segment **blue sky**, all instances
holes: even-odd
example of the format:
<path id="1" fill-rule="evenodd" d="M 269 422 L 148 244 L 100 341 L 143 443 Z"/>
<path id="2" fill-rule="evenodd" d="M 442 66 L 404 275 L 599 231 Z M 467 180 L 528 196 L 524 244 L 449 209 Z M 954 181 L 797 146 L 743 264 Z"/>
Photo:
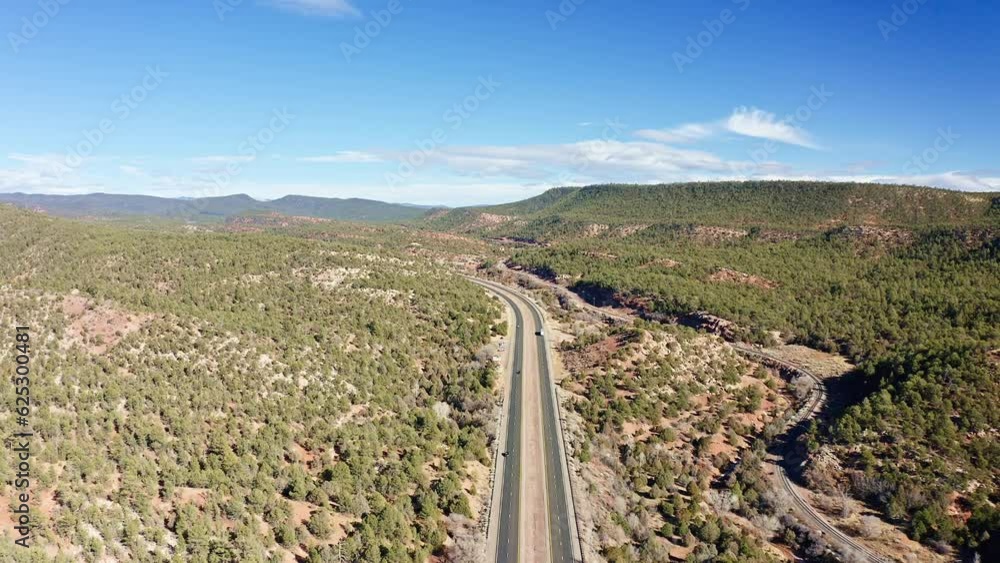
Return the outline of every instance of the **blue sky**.
<path id="1" fill-rule="evenodd" d="M 985 2 L 969 0 L 817 0 L 806 4 L 757 0 L 613 2 L 609 0 L 513 0 L 502 2 L 391 0 L 173 0 L 169 2 L 122 2 L 114 0 L 9 0 L 0 5 L 0 72 L 4 86 L 0 91 L 0 190 L 45 193 L 115 192 L 197 197 L 241 192 L 267 199 L 290 193 L 454 205 L 507 201 L 528 197 L 553 186 L 609 182 L 649 182 L 739 178 L 812 178 L 913 183 L 973 191 L 1000 191 L 996 135 L 1000 127 L 1000 37 L 994 33 L 1000 14 Z"/>

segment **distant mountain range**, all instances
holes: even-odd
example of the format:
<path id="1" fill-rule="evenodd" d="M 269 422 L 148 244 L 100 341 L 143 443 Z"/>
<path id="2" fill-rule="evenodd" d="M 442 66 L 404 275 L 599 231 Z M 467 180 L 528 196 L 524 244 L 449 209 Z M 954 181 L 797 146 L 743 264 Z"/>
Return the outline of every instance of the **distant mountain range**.
<path id="1" fill-rule="evenodd" d="M 187 221 L 218 221 L 233 216 L 267 213 L 328 219 L 373 222 L 407 221 L 424 215 L 431 207 L 391 203 L 357 198 L 345 199 L 289 195 L 276 200 L 260 201 L 245 194 L 204 198 L 166 198 L 142 195 L 128 195 L 99 193 L 83 195 L 49 195 L 14 193 L 0 194 L 0 203 L 8 203 L 24 208 L 40 210 L 52 215 L 77 218 L 85 217 L 112 218 L 147 217 Z"/>
<path id="2" fill-rule="evenodd" d="M 552 189 L 532 198 L 507 204 L 450 209 L 353 198 L 347 199 L 289 195 L 278 199 L 261 201 L 244 194 L 204 198 L 166 198 L 142 195 L 103 194 L 72 195 L 0 194 L 0 201 L 58 216 L 77 218 L 148 218 L 200 222 L 222 221 L 230 217 L 276 213 L 281 215 L 368 222 L 400 222 L 416 220 L 433 229 L 489 233 L 493 236 L 551 237 L 607 225 L 701 225 L 748 228 L 753 227 L 818 231 L 848 225 L 861 225 L 904 228 L 986 226 L 1000 226 L 1000 193 L 971 193 L 912 186 L 820 182 L 768 181 L 764 182 L 721 182 L 645 185 L 603 185 Z"/>

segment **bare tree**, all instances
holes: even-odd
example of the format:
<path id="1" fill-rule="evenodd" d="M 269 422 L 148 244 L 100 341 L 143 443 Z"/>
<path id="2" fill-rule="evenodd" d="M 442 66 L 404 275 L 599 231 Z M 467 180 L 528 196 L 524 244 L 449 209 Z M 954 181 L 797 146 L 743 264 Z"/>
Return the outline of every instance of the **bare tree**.
<path id="1" fill-rule="evenodd" d="M 851 504 L 851 500 L 847 495 L 844 486 L 838 485 L 838 489 L 841 508 L 841 517 L 846 519 L 853 515 L 853 505 Z"/>
<path id="2" fill-rule="evenodd" d="M 793 392 L 798 400 L 803 400 L 811 394 L 816 384 L 815 380 L 805 375 L 800 375 L 794 379 L 792 383 Z"/>
<path id="3" fill-rule="evenodd" d="M 840 552 L 841 560 L 847 563 L 866 563 L 868 560 L 864 554 L 853 548 L 846 547 Z"/>
<path id="4" fill-rule="evenodd" d="M 880 520 L 874 516 L 866 515 L 860 518 L 860 524 L 859 529 L 862 535 L 868 538 L 876 538 L 880 536 L 882 532 L 882 528 Z"/>
<path id="5" fill-rule="evenodd" d="M 783 527 L 776 516 L 771 516 L 758 514 L 751 519 L 751 522 L 755 528 L 763 533 L 765 539 L 772 537 Z"/>
<path id="6" fill-rule="evenodd" d="M 764 499 L 768 504 L 774 508 L 776 514 L 780 515 L 788 513 L 794 505 L 791 497 L 784 488 L 767 489 L 763 494 Z"/>
<path id="7" fill-rule="evenodd" d="M 454 544 L 448 553 L 450 561 L 457 563 L 470 563 L 482 561 L 485 553 L 485 547 L 482 541 L 482 536 L 478 532 L 474 522 L 463 516 L 454 514 L 448 517 L 452 522 L 451 526 Z"/>
<path id="8" fill-rule="evenodd" d="M 818 558 L 824 555 L 829 549 L 829 548 L 824 539 L 818 532 L 810 531 L 808 534 L 809 543 L 806 549 L 806 553 L 809 557 Z"/>

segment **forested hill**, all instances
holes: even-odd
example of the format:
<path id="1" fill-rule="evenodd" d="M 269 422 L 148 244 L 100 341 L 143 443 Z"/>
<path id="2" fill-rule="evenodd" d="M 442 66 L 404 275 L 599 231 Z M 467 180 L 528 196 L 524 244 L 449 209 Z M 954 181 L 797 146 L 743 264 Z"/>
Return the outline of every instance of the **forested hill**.
<path id="1" fill-rule="evenodd" d="M 289 195 L 276 200 L 260 201 L 243 194 L 238 195 L 189 199 L 178 199 L 139 195 L 107 194 L 100 193 L 69 196 L 12 193 L 0 195 L 0 202 L 11 203 L 20 207 L 38 210 L 57 216 L 110 218 L 143 217 L 189 221 L 215 221 L 238 215 L 272 213 L 328 219 L 379 222 L 404 221 L 422 216 L 428 208 L 356 198 L 346 199 Z"/>
<path id="2" fill-rule="evenodd" d="M 987 561 L 1000 547 L 1000 445 L 996 438 L 1000 423 L 1000 284 L 1000 194 L 966 193 L 901 186 L 775 182 L 592 187 L 554 190 L 520 203 L 434 214 L 432 221 L 489 238 L 510 237 L 547 243 L 510 245 L 506 266 L 526 270 L 559 283 L 594 304 L 629 306 L 651 317 L 684 320 L 706 313 L 735 323 L 726 330 L 728 337 L 758 344 L 791 343 L 843 354 L 858 366 L 847 392 L 836 398 L 851 404 L 810 430 L 804 445 L 810 461 L 837 458 L 830 482 L 877 510 L 886 520 L 903 525 L 911 538 L 938 546 L 981 551 Z"/>
<path id="3" fill-rule="evenodd" d="M 459 209 L 429 214 L 429 222 L 433 227 L 474 231 L 508 231 L 515 235 L 548 235 L 594 223 L 611 225 L 692 224 L 728 227 L 764 227 L 784 229 L 821 231 L 844 225 L 898 226 L 909 228 L 1000 225 L 1000 193 L 966 193 L 910 186 L 844 183 L 774 181 L 770 182 L 722 182 L 648 185 L 602 185 L 574 188 L 555 188 L 531 199 L 503 205 Z"/>
<path id="4" fill-rule="evenodd" d="M 476 544 L 475 523 L 488 483 L 489 444 L 495 440 L 495 369 L 488 346 L 501 310 L 482 290 L 429 259 L 404 251 L 379 229 L 355 228 L 351 238 L 318 241 L 266 233 L 229 233 L 144 229 L 47 217 L 0 205 L 0 314 L 9 343 L 0 349 L 0 362 L 12 374 L 16 353 L 30 358 L 30 396 L 43 406 L 32 409 L 31 549 L 14 546 L 12 525 L 0 525 L 0 561 L 319 561 L 414 562 Z M 16 468 L 5 460 L 0 465 L 0 520 L 9 523 Z M 0 405 L 15 405 L 14 382 L 0 386 Z"/>

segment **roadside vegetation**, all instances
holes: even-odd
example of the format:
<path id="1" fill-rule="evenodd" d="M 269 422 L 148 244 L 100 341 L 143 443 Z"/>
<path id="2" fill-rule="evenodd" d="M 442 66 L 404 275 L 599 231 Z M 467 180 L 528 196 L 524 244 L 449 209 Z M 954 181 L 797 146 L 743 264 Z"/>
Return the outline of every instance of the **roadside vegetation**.
<path id="1" fill-rule="evenodd" d="M 771 532 L 762 532 L 737 518 L 735 508 L 754 499 L 737 486 L 730 491 L 717 487 L 717 481 L 746 455 L 788 403 L 778 391 L 785 384 L 773 374 L 738 357 L 714 336 L 700 335 L 691 329 L 640 323 L 635 327 L 587 331 L 564 343 L 562 355 L 570 376 L 561 385 L 569 395 L 568 404 L 583 420 L 577 455 L 587 487 L 588 504 L 592 505 L 601 555 L 611 562 L 665 562 L 671 560 L 709 561 L 777 561 L 780 554 L 765 545 L 779 524 L 773 518 L 761 517 L 759 523 Z"/>

